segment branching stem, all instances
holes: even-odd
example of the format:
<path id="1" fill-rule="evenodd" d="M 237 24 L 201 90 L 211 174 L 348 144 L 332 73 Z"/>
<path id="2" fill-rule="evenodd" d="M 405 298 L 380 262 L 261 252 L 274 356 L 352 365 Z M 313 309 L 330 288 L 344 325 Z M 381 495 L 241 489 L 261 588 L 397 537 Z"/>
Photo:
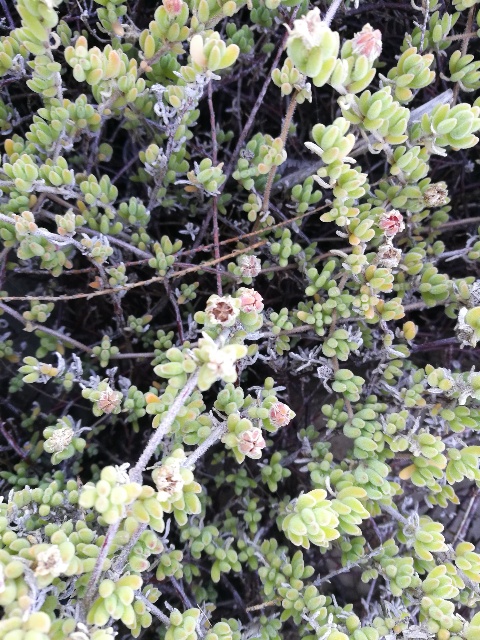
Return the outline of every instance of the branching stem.
<path id="1" fill-rule="evenodd" d="M 136 464 L 130 471 L 130 479 L 134 482 L 142 483 L 142 475 L 148 463 L 171 426 L 188 398 L 194 392 L 198 379 L 198 370 L 190 376 L 182 390 L 180 390 L 178 394 L 161 423 L 152 435 L 145 449 L 138 460 Z"/>

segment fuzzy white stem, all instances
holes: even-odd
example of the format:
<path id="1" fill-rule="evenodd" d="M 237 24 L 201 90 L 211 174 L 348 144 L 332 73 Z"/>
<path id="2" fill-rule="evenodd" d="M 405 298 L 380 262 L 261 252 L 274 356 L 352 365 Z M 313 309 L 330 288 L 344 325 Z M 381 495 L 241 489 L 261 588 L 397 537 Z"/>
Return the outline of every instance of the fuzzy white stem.
<path id="1" fill-rule="evenodd" d="M 342 1 L 343 0 L 333 0 L 333 1 L 326 14 L 323 20 L 323 22 L 329 26 L 334 18 L 339 7 Z"/>
<path id="2" fill-rule="evenodd" d="M 142 483 L 142 474 L 155 451 L 173 423 L 177 415 L 184 405 L 186 401 L 195 389 L 198 378 L 198 371 L 191 375 L 186 384 L 180 392 L 169 409 L 167 414 L 153 434 L 145 449 L 138 460 L 136 464 L 130 471 L 130 479 L 134 482 Z"/>
<path id="3" fill-rule="evenodd" d="M 85 611 L 85 615 L 88 614 L 88 611 L 97 593 L 97 587 L 102 571 L 104 562 L 107 558 L 108 552 L 119 527 L 120 521 L 119 521 L 109 526 L 106 536 L 97 559 L 88 584 L 86 593 L 83 600 L 83 604 Z"/>
<path id="4" fill-rule="evenodd" d="M 143 532 L 147 529 L 147 524 L 141 523 L 137 528 L 132 535 L 129 541 L 125 546 L 121 553 L 112 565 L 112 569 L 116 575 L 115 581 L 118 580 L 128 560 L 128 557 L 133 547 L 137 542 Z"/>
<path id="5" fill-rule="evenodd" d="M 162 612 L 141 593 L 137 592 L 135 595 L 137 599 L 141 601 L 146 605 L 147 609 L 165 625 L 170 626 L 170 619 Z"/>
<path id="6" fill-rule="evenodd" d="M 205 454 L 208 449 L 220 439 L 226 430 L 226 424 L 222 423 L 208 436 L 204 442 L 199 445 L 197 449 L 188 456 L 183 462 L 182 466 L 188 468 L 193 466 L 199 458 Z"/>

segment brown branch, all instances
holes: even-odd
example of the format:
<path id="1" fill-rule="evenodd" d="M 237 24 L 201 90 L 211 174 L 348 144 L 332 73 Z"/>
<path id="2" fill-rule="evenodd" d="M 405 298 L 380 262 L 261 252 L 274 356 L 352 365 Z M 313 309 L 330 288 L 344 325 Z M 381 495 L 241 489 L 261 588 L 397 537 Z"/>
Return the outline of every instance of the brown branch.
<path id="1" fill-rule="evenodd" d="M 125 284 L 120 287 L 87 293 L 79 293 L 70 295 L 48 296 L 8 296 L 2 297 L 2 301 L 27 301 L 31 300 L 42 301 L 63 301 L 81 299 L 89 299 L 122 291 L 128 291 L 143 286 L 147 286 L 155 283 L 164 282 L 166 276 L 156 276 L 147 280 Z M 204 266 L 211 266 L 228 259 L 235 258 L 256 248 L 266 245 L 268 241 L 263 239 L 248 247 L 234 251 L 218 259 L 213 259 L 206 262 Z M 203 266 L 201 263 L 200 265 L 185 269 L 169 275 L 169 279 L 175 279 L 188 274 L 202 270 Z"/>
<path id="2" fill-rule="evenodd" d="M 280 59 L 284 50 L 288 36 L 288 31 L 286 31 L 278 48 L 273 62 L 265 81 L 254 105 L 250 112 L 248 119 L 241 133 L 236 146 L 233 152 L 228 166 L 225 172 L 228 178 L 233 171 L 233 168 L 239 155 L 245 141 L 250 132 L 255 120 L 258 111 L 263 103 L 264 97 L 271 81 L 273 71 L 277 68 Z M 291 27 L 298 11 L 298 7 L 296 7 L 292 13 L 289 23 L 290 28 Z"/>
<path id="3" fill-rule="evenodd" d="M 164 282 L 164 286 L 167 294 L 169 298 L 174 310 L 179 338 L 179 339 L 182 344 L 184 341 L 184 336 L 182 320 L 177 300 L 171 289 L 170 284 L 167 277 Z"/>
<path id="4" fill-rule="evenodd" d="M 5 423 L 0 419 L 0 431 L 10 446 L 22 459 L 26 459 L 28 457 L 25 451 L 21 448 L 19 446 L 16 442 L 11 436 L 8 432 L 5 427 Z"/>

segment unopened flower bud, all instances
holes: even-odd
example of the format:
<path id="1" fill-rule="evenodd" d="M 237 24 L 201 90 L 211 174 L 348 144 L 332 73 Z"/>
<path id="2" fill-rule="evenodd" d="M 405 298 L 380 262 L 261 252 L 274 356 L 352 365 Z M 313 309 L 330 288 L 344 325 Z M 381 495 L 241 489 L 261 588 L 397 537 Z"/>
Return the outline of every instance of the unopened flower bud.
<path id="1" fill-rule="evenodd" d="M 100 409 L 105 413 L 109 414 L 113 412 L 119 405 L 123 395 L 119 392 L 114 390 L 108 386 L 105 390 L 102 391 L 99 399 L 97 403 L 98 408 Z"/>
<path id="2" fill-rule="evenodd" d="M 174 16 L 179 15 L 182 9 L 183 4 L 182 0 L 163 0 L 163 5 L 170 16 Z"/>
<path id="3" fill-rule="evenodd" d="M 364 55 L 371 63 L 380 56 L 382 49 L 382 34 L 378 29 L 374 30 L 370 24 L 366 24 L 360 32 L 356 33 L 352 41 L 352 52 L 358 55 Z"/>
<path id="4" fill-rule="evenodd" d="M 266 445 L 265 441 L 259 428 L 254 427 L 240 434 L 238 447 L 240 451 L 248 457 L 255 459 L 258 459 L 262 456 L 261 451 Z"/>
<path id="5" fill-rule="evenodd" d="M 261 269 L 261 262 L 256 256 L 250 255 L 245 255 L 240 258 L 239 262 L 242 276 L 251 277 L 256 277 L 260 273 Z"/>
<path id="6" fill-rule="evenodd" d="M 259 313 L 263 310 L 264 306 L 262 296 L 256 291 L 252 289 L 243 288 L 239 290 L 240 296 L 240 305 L 241 311 L 247 312 L 251 312 L 255 311 Z"/>
<path id="7" fill-rule="evenodd" d="M 426 205 L 432 207 L 439 207 L 445 205 L 449 201 L 448 196 L 448 190 L 446 184 L 442 182 L 438 183 L 432 184 L 427 188 L 423 194 L 423 198 Z"/>
<path id="8" fill-rule="evenodd" d="M 394 236 L 405 229 L 405 225 L 402 214 L 397 210 L 393 209 L 389 211 L 385 211 L 380 217 L 378 225 L 383 232 L 385 236 L 390 237 Z"/>
<path id="9" fill-rule="evenodd" d="M 295 413 L 285 404 L 277 401 L 270 407 L 269 412 L 269 418 L 272 425 L 278 428 L 288 425 L 293 418 L 295 417 Z"/>

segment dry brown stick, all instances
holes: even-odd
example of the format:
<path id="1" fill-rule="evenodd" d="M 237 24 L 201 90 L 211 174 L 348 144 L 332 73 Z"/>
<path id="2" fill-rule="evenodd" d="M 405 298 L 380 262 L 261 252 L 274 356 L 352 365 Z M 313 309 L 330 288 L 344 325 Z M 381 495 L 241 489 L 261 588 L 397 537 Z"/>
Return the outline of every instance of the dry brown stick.
<path id="1" fill-rule="evenodd" d="M 164 282 L 166 276 L 156 276 L 146 280 L 127 284 L 120 287 L 91 292 L 92 293 L 79 293 L 70 295 L 48 296 L 8 296 L 2 297 L 2 302 L 15 301 L 27 301 L 31 300 L 40 301 L 63 301 L 81 299 L 89 299 L 122 291 L 128 291 L 132 289 L 156 283 Z M 265 245 L 269 241 L 263 240 L 255 243 L 246 248 L 237 250 L 219 258 L 208 261 L 203 265 L 202 264 L 173 273 L 168 276 L 169 279 L 175 279 L 182 276 L 202 270 L 202 266 L 211 266 L 223 261 L 233 258 Z"/>
<path id="2" fill-rule="evenodd" d="M 27 459 L 27 454 L 17 443 L 8 432 L 5 426 L 5 424 L 0 418 L 0 431 L 12 449 L 23 459 Z"/>
<path id="3" fill-rule="evenodd" d="M 460 525 L 457 530 L 456 534 L 452 542 L 453 547 L 459 541 L 461 542 L 468 531 L 469 525 L 471 521 L 472 510 L 475 514 L 474 508 L 480 496 L 480 487 L 474 487 L 472 496 L 471 496 Z"/>

